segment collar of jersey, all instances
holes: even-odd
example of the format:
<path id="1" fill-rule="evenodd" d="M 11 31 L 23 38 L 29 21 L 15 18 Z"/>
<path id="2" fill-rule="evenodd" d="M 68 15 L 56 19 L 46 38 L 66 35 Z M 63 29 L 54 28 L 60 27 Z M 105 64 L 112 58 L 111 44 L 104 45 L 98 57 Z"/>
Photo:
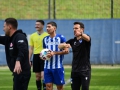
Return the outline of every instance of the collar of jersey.
<path id="1" fill-rule="evenodd" d="M 44 31 L 40 34 L 37 32 L 38 35 L 40 35 L 44 33 Z"/>

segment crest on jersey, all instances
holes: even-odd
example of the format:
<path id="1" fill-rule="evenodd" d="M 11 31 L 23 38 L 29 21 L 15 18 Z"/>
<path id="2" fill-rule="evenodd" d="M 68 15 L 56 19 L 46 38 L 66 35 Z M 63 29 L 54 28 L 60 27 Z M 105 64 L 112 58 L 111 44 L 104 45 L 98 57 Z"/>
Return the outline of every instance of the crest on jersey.
<path id="1" fill-rule="evenodd" d="M 10 43 L 10 47 L 13 47 L 13 43 Z"/>
<path id="2" fill-rule="evenodd" d="M 80 43 L 82 43 L 82 40 L 79 40 Z"/>

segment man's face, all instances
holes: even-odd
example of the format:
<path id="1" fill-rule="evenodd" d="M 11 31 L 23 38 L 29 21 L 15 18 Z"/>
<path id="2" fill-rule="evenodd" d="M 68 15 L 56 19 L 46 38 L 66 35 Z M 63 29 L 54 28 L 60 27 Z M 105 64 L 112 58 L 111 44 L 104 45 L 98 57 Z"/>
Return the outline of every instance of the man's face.
<path id="1" fill-rule="evenodd" d="M 35 27 L 37 31 L 41 31 L 42 30 L 44 26 L 39 22 L 36 22 Z"/>
<path id="2" fill-rule="evenodd" d="M 73 28 L 74 32 L 74 34 L 77 38 L 78 37 L 83 33 L 83 29 L 82 27 L 81 29 L 79 24 L 75 24 Z"/>
<path id="3" fill-rule="evenodd" d="M 5 33 L 5 35 L 9 36 L 10 34 L 11 25 L 7 24 L 6 23 L 5 21 L 4 24 L 4 28 L 3 29 Z"/>
<path id="4" fill-rule="evenodd" d="M 48 34 L 51 34 L 55 32 L 56 28 L 57 27 L 50 25 L 52 24 L 47 24 L 47 27 L 46 27 Z"/>

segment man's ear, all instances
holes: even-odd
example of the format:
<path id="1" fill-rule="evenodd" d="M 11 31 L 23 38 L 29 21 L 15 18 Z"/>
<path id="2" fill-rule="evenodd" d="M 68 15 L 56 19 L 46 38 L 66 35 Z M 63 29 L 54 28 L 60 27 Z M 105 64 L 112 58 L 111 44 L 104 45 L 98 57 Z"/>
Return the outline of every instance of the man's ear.
<path id="1" fill-rule="evenodd" d="M 54 26 L 55 31 L 56 29 L 56 27 Z"/>
<path id="2" fill-rule="evenodd" d="M 11 29 L 13 27 L 10 25 L 8 25 L 8 28 Z"/>
<path id="3" fill-rule="evenodd" d="M 83 33 L 84 32 L 84 28 L 82 28 Z"/>

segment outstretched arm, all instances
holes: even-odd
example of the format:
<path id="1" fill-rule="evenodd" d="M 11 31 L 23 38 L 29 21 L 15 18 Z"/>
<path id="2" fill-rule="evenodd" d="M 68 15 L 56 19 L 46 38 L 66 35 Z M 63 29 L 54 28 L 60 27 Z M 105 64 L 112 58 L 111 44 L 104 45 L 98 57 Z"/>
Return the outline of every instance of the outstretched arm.
<path id="1" fill-rule="evenodd" d="M 54 55 L 59 55 L 68 54 L 69 53 L 69 49 L 67 48 L 61 51 L 52 51 L 46 55 L 48 56 L 46 57 L 50 57 L 49 58 L 53 56 Z"/>
<path id="2" fill-rule="evenodd" d="M 62 43 L 58 45 L 58 48 L 61 49 L 71 48 L 70 44 Z"/>
<path id="3" fill-rule="evenodd" d="M 5 44 L 7 37 L 8 36 L 0 36 L 0 44 L 5 45 Z"/>
<path id="4" fill-rule="evenodd" d="M 86 34 L 82 33 L 82 35 L 81 35 L 83 39 L 89 42 L 90 40 L 90 36 L 89 36 Z"/>
<path id="5" fill-rule="evenodd" d="M 60 49 L 64 49 L 61 51 L 52 51 L 46 55 L 48 56 L 46 57 L 52 57 L 54 55 L 59 55 L 68 54 L 69 53 L 69 49 L 70 45 L 65 43 L 62 43 L 58 45 L 59 50 Z"/>

